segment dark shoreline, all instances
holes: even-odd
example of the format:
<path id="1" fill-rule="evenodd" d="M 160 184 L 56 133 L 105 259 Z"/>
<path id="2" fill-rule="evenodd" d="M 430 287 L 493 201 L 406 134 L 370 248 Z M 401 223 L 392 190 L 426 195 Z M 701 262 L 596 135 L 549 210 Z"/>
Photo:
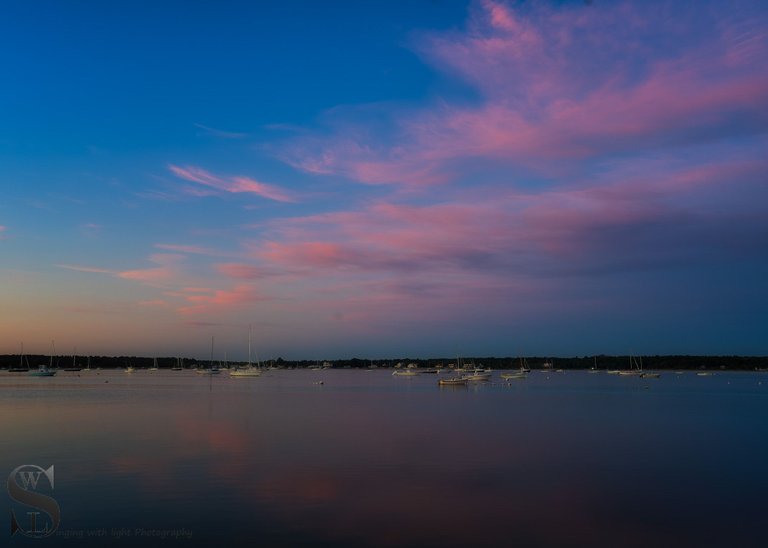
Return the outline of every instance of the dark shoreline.
<path id="1" fill-rule="evenodd" d="M 630 355 L 617 356 L 600 355 L 582 357 L 552 358 L 536 356 L 524 357 L 461 357 L 465 365 L 473 364 L 494 369 L 518 369 L 523 361 L 530 369 L 543 369 L 546 362 L 552 363 L 552 369 L 575 370 L 586 370 L 596 365 L 600 370 L 629 368 Z M 768 356 L 703 356 L 681 355 L 635 356 L 638 361 L 642 360 L 642 368 L 650 370 L 720 370 L 743 371 L 768 370 Z M 405 366 L 412 363 L 423 368 L 441 366 L 445 367 L 456 362 L 456 358 L 434 358 L 424 359 L 403 357 L 390 359 L 364 359 L 360 358 L 327 360 L 332 368 L 345 368 L 394 367 L 399 363 Z M 153 366 L 154 357 L 120 356 L 90 356 L 90 368 L 118 369 L 130 366 L 140 369 L 148 369 Z M 316 367 L 325 360 L 287 360 L 277 358 L 260 362 L 264 366 L 273 366 L 281 368 L 305 368 Z M 22 357 L 18 355 L 0 355 L 0 370 L 19 369 Z M 49 365 L 52 357 L 44 355 L 28 355 L 23 357 L 24 364 L 36 370 L 39 365 Z M 72 356 L 53 356 L 53 368 L 66 369 L 73 366 Z M 157 364 L 160 369 L 167 370 L 178 366 L 177 357 L 157 357 Z M 183 358 L 183 367 L 189 369 L 210 366 L 210 360 Z M 77 356 L 76 367 L 86 368 L 89 361 L 88 356 Z M 229 366 L 244 366 L 244 362 L 229 361 Z"/>

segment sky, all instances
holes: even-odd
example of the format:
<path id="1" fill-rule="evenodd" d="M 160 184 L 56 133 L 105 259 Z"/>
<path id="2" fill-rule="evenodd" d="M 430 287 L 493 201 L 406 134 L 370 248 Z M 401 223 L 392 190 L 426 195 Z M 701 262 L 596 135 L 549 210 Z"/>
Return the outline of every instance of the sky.
<path id="1" fill-rule="evenodd" d="M 516 2 L 481 0 L 214 2 L 29 2 L 12 0 L 4 3 L 0 36 L 0 353 L 46 353 L 77 354 L 209 357 L 213 337 L 217 358 L 246 359 L 250 327 L 255 355 L 262 358 L 307 359 L 473 356 L 584 356 L 596 354 L 768 354 L 768 4 L 762 1 Z"/>

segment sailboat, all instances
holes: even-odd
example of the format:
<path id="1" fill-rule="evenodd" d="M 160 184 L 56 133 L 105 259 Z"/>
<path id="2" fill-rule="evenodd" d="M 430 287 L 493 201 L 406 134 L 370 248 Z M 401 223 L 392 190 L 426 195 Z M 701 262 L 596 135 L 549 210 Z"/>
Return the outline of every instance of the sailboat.
<path id="1" fill-rule="evenodd" d="M 516 372 L 503 373 L 500 375 L 501 379 L 506 380 L 522 380 L 527 379 L 527 374 L 523 372 L 516 371 Z"/>
<path id="2" fill-rule="evenodd" d="M 196 373 L 200 374 L 204 374 L 211 375 L 220 373 L 220 369 L 216 366 L 214 366 L 213 358 L 214 348 L 214 336 L 212 336 L 211 341 L 211 353 L 210 368 L 202 368 L 196 369 Z"/>
<path id="3" fill-rule="evenodd" d="M 627 370 L 621 370 L 617 373 L 621 376 L 639 376 L 642 374 L 642 370 L 639 365 L 636 359 L 630 354 L 629 360 L 630 358 L 630 368 Z"/>
<path id="4" fill-rule="evenodd" d="M 182 371 L 183 369 L 183 363 L 181 358 L 177 358 L 177 361 L 176 366 L 172 367 L 171 370 L 174 371 Z"/>
<path id="5" fill-rule="evenodd" d="M 235 377 L 257 377 L 261 375 L 261 369 L 253 367 L 251 360 L 252 338 L 252 327 L 253 326 L 249 325 L 248 354 L 248 363 L 246 368 L 235 368 L 230 371 L 230 376 Z"/>
<path id="6" fill-rule="evenodd" d="M 72 366 L 64 369 L 64 371 L 69 372 L 77 372 L 81 371 L 82 368 L 77 366 L 76 363 L 76 350 L 77 349 L 73 350 L 73 361 Z"/>
<path id="7" fill-rule="evenodd" d="M 641 370 L 640 377 L 643 378 L 660 378 L 661 374 L 660 372 L 644 371 L 642 367 L 642 358 L 641 356 L 640 363 L 640 372 Z"/>
<path id="8" fill-rule="evenodd" d="M 596 355 L 594 358 L 594 365 L 587 371 L 590 373 L 597 373 L 601 370 L 598 370 L 596 362 Z"/>
<path id="9" fill-rule="evenodd" d="M 51 377 L 56 375 L 56 371 L 53 368 L 53 343 L 52 341 L 50 360 L 50 366 L 40 365 L 38 370 L 31 370 L 28 372 L 28 376 L 37 377 Z"/>
<path id="10" fill-rule="evenodd" d="M 21 345 L 20 364 L 18 368 L 9 367 L 8 372 L 11 373 L 18 373 L 23 372 L 25 373 L 29 371 L 29 366 L 27 362 L 25 366 L 26 357 L 24 353 L 24 347 L 22 341 Z"/>
<path id="11" fill-rule="evenodd" d="M 149 367 L 149 371 L 158 371 L 159 369 L 158 365 L 158 361 L 156 357 L 153 357 L 153 365 L 150 369 Z"/>

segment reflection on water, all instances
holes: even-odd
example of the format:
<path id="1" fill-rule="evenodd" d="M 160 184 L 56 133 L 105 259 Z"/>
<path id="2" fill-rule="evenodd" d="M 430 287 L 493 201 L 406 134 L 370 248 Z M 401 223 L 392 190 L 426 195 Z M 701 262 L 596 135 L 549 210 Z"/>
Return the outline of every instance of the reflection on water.
<path id="1" fill-rule="evenodd" d="M 439 388 L 435 376 L 393 378 L 388 371 L 279 371 L 257 378 L 204 377 L 185 372 L 92 372 L 37 379 L 0 375 L 0 463 L 5 477 L 20 464 L 56 465 L 55 497 L 61 508 L 61 526 L 45 541 L 13 536 L 15 544 L 103 545 L 121 535 L 132 543 L 194 546 L 221 541 L 290 546 L 763 546 L 766 541 L 762 532 L 764 494 L 768 485 L 768 375 L 726 372 L 710 377 L 667 374 L 652 380 L 573 372 L 547 375 L 535 372 L 525 381 Z M 10 531 L 9 512 L 4 511 L 0 525 Z M 3 493 L 7 506 L 19 507 Z"/>

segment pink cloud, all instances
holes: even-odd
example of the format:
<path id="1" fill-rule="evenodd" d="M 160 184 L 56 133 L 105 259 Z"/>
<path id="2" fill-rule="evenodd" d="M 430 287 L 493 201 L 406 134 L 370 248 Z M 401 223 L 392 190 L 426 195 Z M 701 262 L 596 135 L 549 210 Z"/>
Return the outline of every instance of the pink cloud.
<path id="1" fill-rule="evenodd" d="M 120 278 L 148 283 L 157 283 L 170 281 L 178 278 L 178 265 L 185 258 L 181 255 L 175 254 L 153 254 L 148 259 L 159 266 L 151 268 L 122 271 L 116 274 Z"/>
<path id="2" fill-rule="evenodd" d="M 348 265 L 358 265 L 367 264 L 371 257 L 367 254 L 339 244 L 330 242 L 297 242 L 289 245 L 272 242 L 266 243 L 263 255 L 267 260 L 281 264 L 320 267 L 342 267 Z"/>
<path id="3" fill-rule="evenodd" d="M 252 246 L 254 257 L 265 264 L 290 269 L 313 277 L 351 275 L 380 277 L 426 275 L 427 285 L 442 284 L 457 276 L 464 281 L 504 279 L 512 272 L 516 278 L 539 275 L 544 271 L 559 272 L 597 268 L 624 268 L 614 258 L 627 254 L 627 245 L 634 245 L 636 257 L 651 264 L 665 263 L 677 256 L 705 255 L 713 249 L 711 244 L 703 245 L 705 233 L 718 241 L 720 250 L 738 245 L 741 233 L 735 228 L 722 228 L 723 218 L 747 217 L 760 224 L 755 204 L 763 203 L 766 192 L 760 186 L 768 167 L 766 160 L 756 161 L 747 154 L 742 158 L 689 162 L 633 161 L 627 165 L 619 164 L 600 177 L 587 179 L 570 188 L 525 192 L 498 189 L 490 196 L 469 192 L 445 196 L 446 203 L 418 205 L 377 202 L 355 211 L 345 211 L 274 221 L 270 238 Z M 689 227 L 695 218 L 700 241 L 693 241 Z M 249 266 L 234 266 L 230 274 L 250 274 Z M 724 187 L 730 196 L 728 208 L 722 208 Z M 253 267 L 258 274 L 262 267 Z"/>
<path id="4" fill-rule="evenodd" d="M 184 297 L 189 305 L 179 308 L 178 311 L 183 314 L 199 314 L 209 312 L 217 308 L 224 307 L 226 308 L 239 306 L 265 299 L 250 285 L 240 284 L 229 290 L 208 289 L 203 292 L 202 288 L 196 288 Z"/>
<path id="5" fill-rule="evenodd" d="M 224 263 L 215 265 L 216 270 L 222 274 L 230 278 L 245 280 L 252 280 L 264 278 L 275 274 L 270 272 L 263 267 L 259 267 L 240 263 Z"/>
<path id="6" fill-rule="evenodd" d="M 143 300 L 136 303 L 140 306 L 151 307 L 158 307 L 163 308 L 169 306 L 169 302 L 159 299 L 155 299 L 151 300 Z"/>
<path id="7" fill-rule="evenodd" d="M 59 264 L 54 265 L 60 268 L 82 272 L 94 273 L 115 274 L 115 271 L 107 269 L 95 267 L 83 266 L 79 265 Z"/>
<path id="8" fill-rule="evenodd" d="M 194 254 L 210 256 L 218 256 L 222 253 L 213 249 L 200 246 L 167 244 L 158 243 L 154 245 L 154 248 L 172 251 L 180 253 Z"/>
<path id="9" fill-rule="evenodd" d="M 544 173 L 566 169 L 617 153 L 635 153 L 639 150 L 703 143 L 735 136 L 751 136 L 768 125 L 768 35 L 757 25 L 742 30 L 734 13 L 725 17 L 682 9 L 672 11 L 662 20 L 661 11 L 631 4 L 548 8 L 542 5 L 518 5 L 514 10 L 502 2 L 482 1 L 474 5 L 466 30 L 426 34 L 417 41 L 417 50 L 427 62 L 473 86 L 480 97 L 472 104 L 441 100 L 417 110 L 382 104 L 380 114 L 391 119 L 376 131 L 368 131 L 357 121 L 361 108 L 338 108 L 328 114 L 328 134 L 296 138 L 284 147 L 282 156 L 290 165 L 311 173 L 340 175 L 366 184 L 395 183 L 416 186 L 460 179 L 468 172 L 462 163 L 477 158 L 507 163 Z"/>
<path id="10" fill-rule="evenodd" d="M 520 30 L 520 25 L 509 9 L 505 5 L 486 0 L 482 2 L 482 4 L 488 15 L 492 25 L 496 28 L 511 32 L 515 32 Z"/>
<path id="11" fill-rule="evenodd" d="M 273 200 L 281 202 L 296 202 L 295 198 L 288 193 L 275 186 L 260 182 L 250 178 L 242 176 L 229 177 L 223 178 L 212 174 L 198 167 L 192 166 L 181 167 L 174 165 L 168 165 L 170 171 L 179 178 L 204 185 L 222 192 L 237 193 L 252 193 Z"/>

